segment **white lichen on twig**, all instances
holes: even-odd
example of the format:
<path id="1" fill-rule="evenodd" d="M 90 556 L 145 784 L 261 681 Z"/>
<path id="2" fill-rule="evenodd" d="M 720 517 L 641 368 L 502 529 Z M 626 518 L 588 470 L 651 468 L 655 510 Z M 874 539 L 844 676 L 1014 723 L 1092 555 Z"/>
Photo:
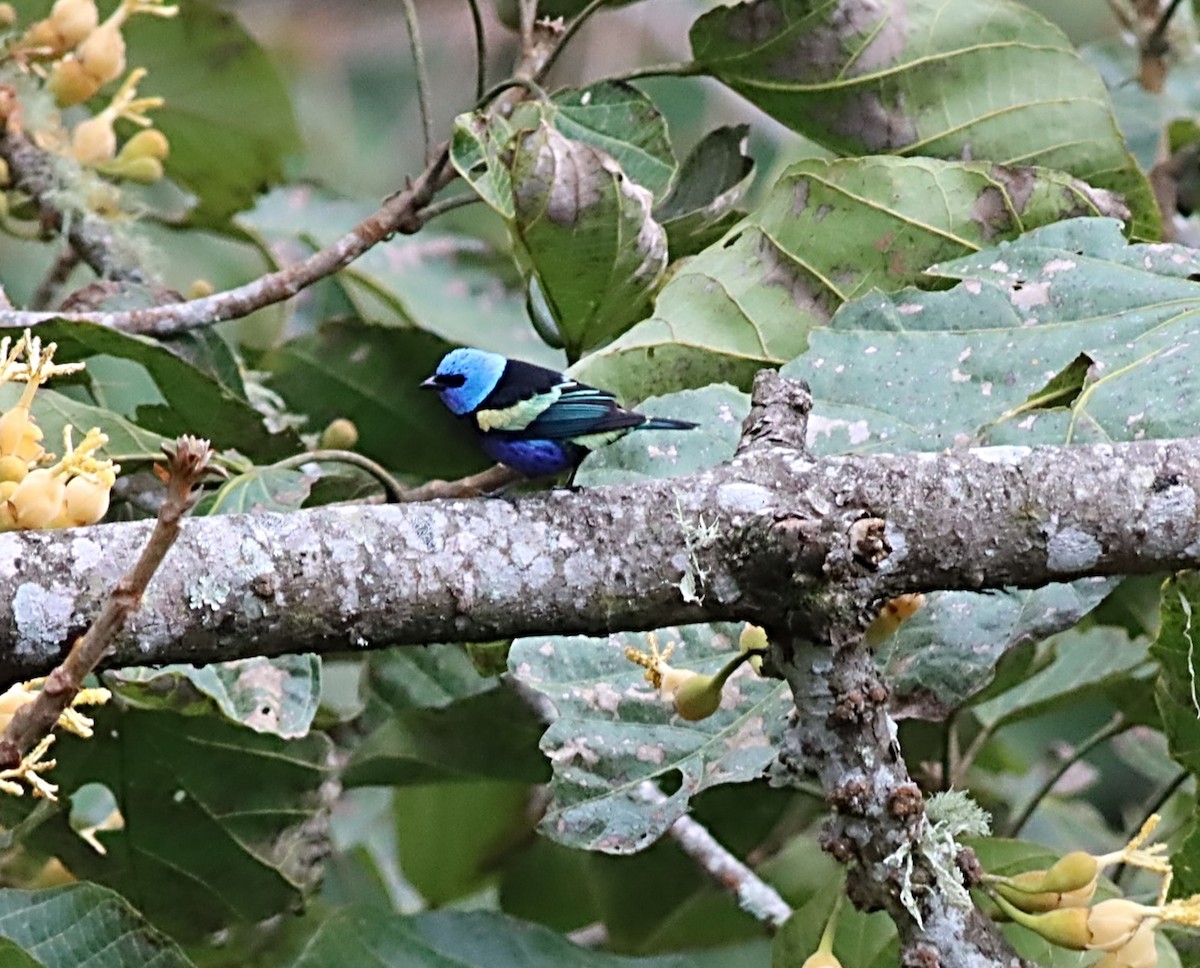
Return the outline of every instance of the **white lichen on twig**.
<path id="1" fill-rule="evenodd" d="M 690 521 L 684 513 L 682 506 L 677 498 L 675 513 L 675 517 L 682 531 L 687 555 L 684 573 L 677 585 L 685 602 L 699 604 L 703 602 L 708 571 L 702 567 L 699 558 L 699 553 L 715 544 L 720 535 L 718 522 L 714 520 L 710 523 L 706 522 L 702 515 L 698 515 L 695 521 Z"/>

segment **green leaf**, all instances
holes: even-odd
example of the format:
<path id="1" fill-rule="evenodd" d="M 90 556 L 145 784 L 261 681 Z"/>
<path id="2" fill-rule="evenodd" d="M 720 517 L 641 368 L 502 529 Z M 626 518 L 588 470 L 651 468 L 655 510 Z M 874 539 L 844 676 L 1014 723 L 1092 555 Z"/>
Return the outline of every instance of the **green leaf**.
<path id="1" fill-rule="evenodd" d="M 547 781 L 547 765 L 538 751 L 538 740 L 544 726 L 526 701 L 493 680 L 490 688 L 438 707 L 412 707 L 399 709 L 355 748 L 342 778 L 346 786 L 373 785 L 407 785 L 486 778 L 541 783 Z"/>
<path id="2" fill-rule="evenodd" d="M 99 452 L 99 456 L 109 458 L 120 464 L 130 464 L 142 461 L 151 461 L 162 457 L 161 445 L 168 439 L 145 430 L 111 411 L 79 402 L 61 393 L 42 387 L 35 394 L 30 411 L 44 434 L 43 444 L 54 453 L 61 454 L 64 427 L 73 427 L 73 441 L 78 444 L 90 429 L 98 427 L 109 436 L 109 443 Z M 18 401 L 24 384 L 0 384 L 0 409 L 8 409 Z"/>
<path id="3" fill-rule="evenodd" d="M 666 122 L 648 97 L 633 86 L 620 81 L 602 81 L 585 88 L 568 88 L 555 93 L 549 102 L 521 102 L 508 118 L 489 110 L 461 115 L 455 120 L 450 159 L 458 171 L 494 209 L 510 221 L 515 217 L 511 177 L 503 157 L 517 133 L 536 129 L 547 122 L 568 139 L 593 145 L 617 161 L 628 177 L 661 200 L 676 172 L 677 164 L 668 138 Z"/>
<path id="4" fill-rule="evenodd" d="M 974 157 L 1002 164 L 1032 164 L 1060 170 L 1125 196 L 1133 212 L 1133 234 L 1157 239 L 1162 224 L 1149 185 L 1120 136 L 1103 82 L 1056 27 L 1026 7 L 992 0 L 960 0 L 949 17 L 941 0 L 876 4 L 846 16 L 839 6 L 807 0 L 752 0 L 730 7 L 718 7 L 697 20 L 690 31 L 695 66 L 727 84 L 773 117 L 822 145 L 845 155 L 916 154 L 944 158 Z"/>
<path id="5" fill-rule="evenodd" d="M 291 654 L 272 658 L 255 657 L 198 667 L 185 664 L 172 664 L 155 667 L 127 667 L 108 674 L 107 678 L 126 702 L 145 709 L 169 709 L 188 715 L 205 715 L 216 709 L 228 719 L 261 732 L 274 734 L 286 739 L 303 737 L 308 733 L 320 701 L 322 680 L 321 657 L 310 654 Z"/>
<path id="6" fill-rule="evenodd" d="M 1158 662 L 1160 671 L 1155 692 L 1171 757 L 1195 776 L 1200 776 L 1200 689 L 1196 668 L 1197 638 L 1200 630 L 1200 574 L 1185 571 L 1164 582 L 1162 593 L 1162 616 L 1159 634 L 1151 649 L 1151 655 Z M 1199 806 L 1193 815 L 1193 828 L 1171 856 L 1175 872 L 1171 896 L 1184 897 L 1200 891 L 1200 829 L 1194 825 L 1195 818 L 1200 812 Z"/>
<path id="7" fill-rule="evenodd" d="M 455 478 L 483 469 L 487 464 L 465 432 L 434 396 L 418 387 L 452 346 L 437 337 L 416 330 L 385 327 L 351 320 L 326 324 L 316 334 L 299 337 L 266 354 L 261 365 L 271 373 L 269 383 L 292 407 L 309 415 L 312 425 L 320 427 L 341 416 L 352 420 L 360 432 L 358 451 L 386 466 L 414 476 Z"/>
<path id="8" fill-rule="evenodd" d="M 898 963 L 899 943 L 894 922 L 883 911 L 865 915 L 848 903 L 843 903 L 837 922 L 833 953 L 843 964 L 871 968 L 890 968 Z M 845 888 L 840 879 L 827 886 L 794 913 L 779 931 L 774 940 L 772 962 L 773 968 L 795 968 L 802 965 L 816 950 L 837 898 L 844 893 Z"/>
<path id="9" fill-rule="evenodd" d="M 94 880 L 120 891 L 152 922 L 179 938 L 197 938 L 235 923 L 253 923 L 294 908 L 314 886 L 320 847 L 316 819 L 323 808 L 320 791 L 331 746 L 326 736 L 314 733 L 295 741 L 253 731 L 215 716 L 186 716 L 169 712 L 122 709 L 114 703 L 95 712 L 95 737 L 86 741 L 67 736 L 55 744 L 55 780 L 67 791 L 87 783 L 100 783 L 112 790 L 126 824 L 123 829 L 98 833 L 108 855 L 101 857 L 69 828 L 66 811 L 59 810 L 27 836 L 32 846 L 58 857 L 78 877 Z"/>
<path id="10" fill-rule="evenodd" d="M 282 512 L 298 509 L 309 496 L 313 480 L 298 470 L 268 466 L 254 469 L 232 477 L 215 492 L 198 503 L 193 513 L 198 516 L 241 513 Z"/>
<path id="11" fill-rule="evenodd" d="M 167 174 L 197 197 L 196 207 L 189 213 L 188 222 L 197 227 L 222 228 L 233 213 L 251 206 L 257 193 L 282 178 L 284 158 L 299 148 L 301 143 L 286 88 L 266 54 L 228 11 L 198 0 L 189 0 L 174 18 L 132 17 L 124 29 L 130 63 L 146 67 L 150 73 L 140 87 L 140 94 L 165 97 L 165 106 L 152 112 L 153 124 L 169 138 L 172 152 L 166 162 Z"/>
<path id="12" fill-rule="evenodd" d="M 820 453 L 943 449 L 963 443 L 1036 445 L 1188 436 L 1200 420 L 1200 397 L 1191 392 L 1200 334 L 1200 286 L 1187 277 L 1200 271 L 1200 259 L 1193 249 L 1171 245 L 1126 245 L 1116 222 L 1077 218 L 1039 229 L 1008 245 L 936 267 L 930 272 L 963 282 L 947 292 L 904 291 L 891 295 L 874 293 L 845 306 L 827 329 L 812 332 L 808 351 L 783 369 L 784 375 L 808 381 L 815 400 L 808 427 L 810 445 Z M 1057 399 L 1043 393 L 1083 353 L 1090 362 L 1084 387 Z"/>
<path id="13" fill-rule="evenodd" d="M 748 413 L 750 402 L 747 395 L 727 385 L 717 384 L 697 390 L 684 391 L 645 401 L 638 407 L 639 411 L 653 416 L 692 421 L 699 425 L 689 431 L 641 431 L 631 434 L 597 451 L 588 457 L 576 475 L 576 483 L 586 487 L 637 482 L 651 478 L 679 477 L 726 462 L 733 457 L 740 439 L 742 422 Z"/>
<path id="14" fill-rule="evenodd" d="M 603 640 L 583 637 L 528 638 L 514 641 L 509 657 L 510 673 L 551 700 L 560 715 L 543 736 L 541 746 L 553 765 L 553 801 L 542 823 L 543 833 L 564 844 L 612 853 L 628 853 L 645 848 L 664 833 L 687 809 L 689 798 L 709 786 L 757 779 L 773 757 L 791 698 L 784 684 L 760 678 L 744 664 L 726 684 L 721 706 L 713 716 L 697 722 L 685 722 L 644 678 L 642 668 L 624 657 L 627 646 L 649 653 L 652 640 L 665 648 L 670 641 L 679 644 L 671 659 L 671 666 L 713 674 L 734 654 L 737 629 L 731 625 L 693 626 Z M 670 778 L 682 781 L 665 803 L 651 807 L 631 795 L 639 781 Z"/>
<path id="15" fill-rule="evenodd" d="M 702 139 L 684 161 L 669 194 L 655 207 L 654 216 L 667 233 L 671 261 L 695 254 L 721 237 L 739 218 L 734 208 L 742 198 L 752 178 L 754 162 L 746 153 L 748 124 L 717 128 Z"/>
<path id="16" fill-rule="evenodd" d="M 631 181 L 608 154 L 585 142 L 570 140 L 544 121 L 536 130 L 517 134 L 508 167 L 513 186 L 514 214 L 512 228 L 530 272 L 536 275 L 571 359 L 577 359 L 582 352 L 608 342 L 645 315 L 650 306 L 651 295 L 666 265 L 666 235 L 651 215 L 652 197 L 649 191 Z"/>
<path id="17" fill-rule="evenodd" d="M 172 941 L 154 928 L 121 896 L 96 884 L 78 883 L 45 890 L 32 891 L 9 889 L 0 890 L 0 936 L 9 942 L 0 946 L 0 962 L 7 968 L 38 966 L 45 968 L 128 968 L 134 964 L 158 968 L 191 968 L 192 963 Z"/>
<path id="18" fill-rule="evenodd" d="M 444 911 L 405 917 L 377 908 L 359 907 L 339 910 L 320 927 L 301 954 L 288 968 L 341 968 L 348 964 L 378 966 L 382 968 L 410 968 L 414 966 L 469 968 L 576 968 L 765 968 L 761 945 L 740 946 L 724 951 L 693 952 L 635 959 L 578 947 L 559 934 L 541 926 L 520 922 L 497 913 Z"/>
<path id="19" fill-rule="evenodd" d="M 89 371 L 102 374 L 118 386 L 118 394 L 97 392 L 104 403 L 146 429 L 172 438 L 186 432 L 210 439 L 218 450 L 233 449 L 262 460 L 278 459 L 301 448 L 295 432 L 269 433 L 262 416 L 243 398 L 239 398 L 230 389 L 155 340 L 92 323 L 53 321 L 39 325 L 39 337 L 58 343 L 57 360 L 88 362 Z M 0 335 L 19 335 L 17 330 L 3 330 Z"/>
<path id="20" fill-rule="evenodd" d="M 677 165 L 668 135 L 666 121 L 646 95 L 628 83 L 617 81 L 603 81 L 584 88 L 567 89 L 555 93 L 552 102 L 556 109 L 553 119 L 555 129 L 568 138 L 601 148 L 617 161 L 628 178 L 651 192 L 655 199 L 663 199 L 675 175 Z"/>
<path id="21" fill-rule="evenodd" d="M 1048 640 L 1046 647 L 1053 650 L 1053 661 L 1009 690 L 972 707 L 972 713 L 984 726 L 994 728 L 1000 723 L 1033 716 L 1068 703 L 1091 701 L 1107 684 L 1122 684 L 1128 689 L 1130 672 L 1146 662 L 1146 642 L 1130 639 L 1124 631 L 1110 626 L 1093 626 L 1085 629 L 1072 629 Z"/>
<path id="22" fill-rule="evenodd" d="M 890 705 L 893 715 L 943 721 L 992 680 L 997 661 L 1008 652 L 1071 627 L 1116 587 L 1116 579 L 1085 579 L 1071 584 L 1053 584 L 1032 590 L 1007 589 L 990 594 L 943 592 L 928 595 L 926 605 L 879 648 L 877 655 L 892 690 Z"/>
<path id="23" fill-rule="evenodd" d="M 439 907 L 481 890 L 496 876 L 496 860 L 515 842 L 530 836 L 530 790 L 525 784 L 475 780 L 463 783 L 408 786 L 395 791 L 393 805 L 398 854 L 405 878 L 417 889 L 430 907 Z"/>
<path id="24" fill-rule="evenodd" d="M 402 711 L 413 708 L 443 708 L 458 700 L 486 692 L 494 687 L 496 681 L 479 673 L 463 646 L 455 644 L 437 644 L 427 646 L 394 648 L 372 652 L 366 665 L 370 690 L 393 710 Z"/>
<path id="25" fill-rule="evenodd" d="M 1065 217 L 1112 212 L 1114 199 L 1055 171 L 916 158 L 872 157 L 828 161 L 810 158 L 788 167 L 756 208 L 716 243 L 677 269 L 657 297 L 654 315 L 580 363 L 579 376 L 634 398 L 723 380 L 747 390 L 759 368 L 777 365 L 804 350 L 811 330 L 825 326 L 842 303 L 872 289 L 888 291 L 930 282 L 925 270 L 935 262 L 959 258 Z"/>

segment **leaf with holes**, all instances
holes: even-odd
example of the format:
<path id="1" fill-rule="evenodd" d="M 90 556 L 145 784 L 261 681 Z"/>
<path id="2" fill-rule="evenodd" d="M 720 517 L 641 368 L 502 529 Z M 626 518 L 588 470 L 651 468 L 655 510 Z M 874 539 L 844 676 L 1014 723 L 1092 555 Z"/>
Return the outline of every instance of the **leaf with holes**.
<path id="1" fill-rule="evenodd" d="M 644 678 L 644 670 L 624 657 L 628 646 L 648 653 L 654 641 L 662 648 L 676 642 L 670 665 L 712 675 L 736 653 L 736 625 L 693 626 L 603 639 L 580 637 L 525 638 L 514 641 L 509 657 L 510 674 L 547 697 L 558 711 L 558 718 L 543 736 L 541 746 L 553 765 L 552 791 L 554 799 L 542 823 L 543 832 L 569 846 L 620 854 L 648 847 L 687 811 L 690 798 L 708 786 L 756 780 L 773 758 L 792 701 L 784 683 L 760 678 L 744 664 L 726 684 L 718 712 L 698 722 L 685 722 Z M 632 794 L 642 780 L 679 782 L 662 805 L 649 806 Z"/>
<path id="2" fill-rule="evenodd" d="M 1193 392 L 1195 367 L 1200 363 L 1200 286 L 1190 278 L 1200 272 L 1200 254 L 1177 245 L 1127 245 L 1117 223 L 1102 219 L 1075 219 L 1038 229 L 1007 245 L 934 267 L 931 274 L 960 283 L 946 292 L 873 293 L 843 307 L 828 328 L 813 332 L 808 351 L 781 370 L 786 376 L 807 380 L 815 398 L 808 429 L 810 445 L 819 453 L 942 449 L 963 444 L 1063 444 L 1189 436 L 1200 421 L 1200 397 Z M 1079 500 L 1087 500 L 1088 488 L 1105 486 L 1104 481 L 1080 481 Z"/>
<path id="3" fill-rule="evenodd" d="M 191 715 L 209 714 L 214 708 L 229 719 L 258 731 L 286 738 L 300 738 L 308 733 L 320 701 L 322 676 L 321 658 L 311 654 L 293 654 L 269 658 L 260 656 L 199 667 L 185 664 L 173 664 L 155 667 L 127 667 L 108 674 L 116 690 L 126 703 L 145 709 L 168 709 Z"/>
<path id="4" fill-rule="evenodd" d="M 832 150 L 848 155 L 915 154 L 944 158 L 974 157 L 1004 164 L 1032 164 L 1058 169 L 1125 196 L 1133 212 L 1133 232 L 1142 238 L 1157 238 L 1162 224 L 1150 187 L 1119 133 L 1103 82 L 1059 29 L 1025 6 L 991 0 L 958 0 L 950 17 L 943 0 L 842 5 L 802 0 L 751 0 L 705 13 L 691 28 L 691 42 L 696 66 L 734 89 L 776 119 Z"/>
<path id="5" fill-rule="evenodd" d="M 985 163 L 870 157 L 829 161 L 811 158 L 787 167 L 760 204 L 721 240 L 678 268 L 656 298 L 654 315 L 581 362 L 577 375 L 631 398 L 724 380 L 747 390 L 757 369 L 777 365 L 803 351 L 811 331 L 826 324 L 842 303 L 874 288 L 889 291 L 931 282 L 925 271 L 932 263 L 962 257 L 1034 229 L 1075 215 L 1123 213 L 1118 200 L 1058 172 L 1032 168 L 1007 168 Z"/>

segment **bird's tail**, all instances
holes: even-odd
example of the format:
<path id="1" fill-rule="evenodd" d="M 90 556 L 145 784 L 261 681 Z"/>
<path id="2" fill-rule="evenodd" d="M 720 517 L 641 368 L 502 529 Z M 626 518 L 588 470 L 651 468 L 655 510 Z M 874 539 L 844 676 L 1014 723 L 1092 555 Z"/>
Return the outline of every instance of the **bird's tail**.
<path id="1" fill-rule="evenodd" d="M 685 430 L 697 428 L 698 424 L 693 422 L 664 418 L 648 417 L 645 422 L 638 425 L 637 429 L 642 430 Z"/>

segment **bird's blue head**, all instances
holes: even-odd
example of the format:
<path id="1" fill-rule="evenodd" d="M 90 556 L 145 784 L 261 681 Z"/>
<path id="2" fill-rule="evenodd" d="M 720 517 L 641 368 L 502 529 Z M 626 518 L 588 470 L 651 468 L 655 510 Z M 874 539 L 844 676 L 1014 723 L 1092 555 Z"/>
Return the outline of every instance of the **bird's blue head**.
<path id="1" fill-rule="evenodd" d="M 471 348 L 461 348 L 450 351 L 440 362 L 434 375 L 422 382 L 421 387 L 437 390 L 444 405 L 455 415 L 463 415 L 475 409 L 493 390 L 503 374 L 507 361 L 503 355 Z"/>

